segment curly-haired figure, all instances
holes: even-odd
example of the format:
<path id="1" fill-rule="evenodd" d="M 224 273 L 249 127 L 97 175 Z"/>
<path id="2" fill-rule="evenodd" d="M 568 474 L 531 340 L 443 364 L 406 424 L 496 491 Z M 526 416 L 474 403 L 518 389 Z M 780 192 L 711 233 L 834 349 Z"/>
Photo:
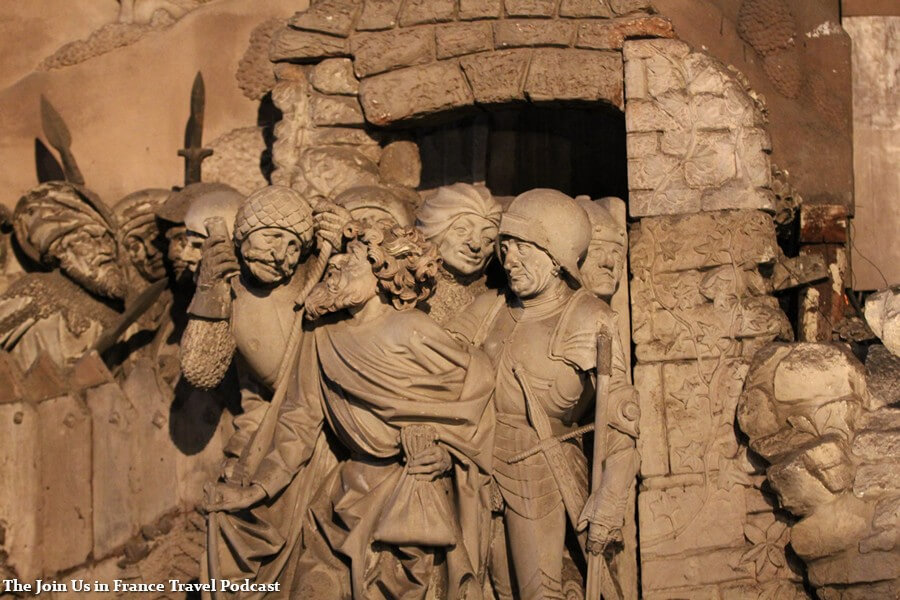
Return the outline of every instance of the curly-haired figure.
<path id="1" fill-rule="evenodd" d="M 275 510 L 283 490 L 294 484 L 317 487 L 305 518 L 294 579 L 285 583 L 293 598 L 341 599 L 358 598 L 424 599 L 429 587 L 437 585 L 452 599 L 480 588 L 476 581 L 482 545 L 479 535 L 486 528 L 480 498 L 487 490 L 493 423 L 490 395 L 493 384 L 488 360 L 479 350 L 461 345 L 415 305 L 432 292 L 438 267 L 437 250 L 415 228 L 367 223 L 360 234 L 347 244 L 346 251 L 331 258 L 324 278 L 307 298 L 306 309 L 316 323 L 305 335 L 299 356 L 297 381 L 281 411 L 271 449 L 245 488 L 224 482 L 211 489 L 208 509 L 234 511 L 261 503 Z M 322 480 L 294 477 L 312 456 L 323 429 L 330 432 L 350 456 Z"/>

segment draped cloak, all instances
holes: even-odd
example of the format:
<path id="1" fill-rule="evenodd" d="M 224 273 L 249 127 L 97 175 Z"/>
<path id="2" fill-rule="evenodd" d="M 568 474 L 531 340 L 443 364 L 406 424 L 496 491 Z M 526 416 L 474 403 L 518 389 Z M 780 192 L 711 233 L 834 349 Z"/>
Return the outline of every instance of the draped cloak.
<path id="1" fill-rule="evenodd" d="M 367 598 L 366 589 L 374 574 L 366 568 L 372 565 L 373 544 L 378 530 L 398 546 L 427 546 L 425 528 L 437 518 L 456 533 L 456 541 L 447 548 L 449 598 L 456 598 L 464 582 L 481 578 L 487 553 L 485 500 L 491 467 L 494 419 L 492 402 L 493 378 L 490 363 L 482 351 L 461 345 L 425 314 L 416 310 L 390 311 L 371 321 L 357 324 L 349 319 L 329 319 L 304 334 L 297 371 L 279 414 L 271 447 L 251 481 L 263 487 L 272 499 L 287 487 L 299 485 L 306 489 L 304 506 L 290 508 L 294 519 L 319 517 L 341 525 L 341 531 L 331 531 L 328 544 L 350 561 L 350 577 L 354 598 Z M 392 506 L 398 501 L 397 492 L 409 476 L 399 462 L 402 456 L 401 428 L 424 424 L 434 427 L 437 442 L 454 457 L 450 482 L 452 514 L 435 514 L 435 506 Z M 308 477 L 300 470 L 321 451 L 324 424 L 350 453 L 352 458 L 336 467 L 331 477 Z M 370 493 L 360 494 L 334 483 L 335 471 L 380 461 L 396 465 L 386 475 L 380 474 Z M 313 515 L 309 508 L 311 486 L 320 494 L 331 494 L 325 503 L 334 515 Z M 401 521 L 395 520 L 399 508 L 404 511 Z M 283 553 L 292 540 L 285 540 Z M 333 492 L 322 489 L 330 483 Z M 366 477 L 364 468 L 356 476 Z M 467 590 L 481 587 L 477 582 Z"/>

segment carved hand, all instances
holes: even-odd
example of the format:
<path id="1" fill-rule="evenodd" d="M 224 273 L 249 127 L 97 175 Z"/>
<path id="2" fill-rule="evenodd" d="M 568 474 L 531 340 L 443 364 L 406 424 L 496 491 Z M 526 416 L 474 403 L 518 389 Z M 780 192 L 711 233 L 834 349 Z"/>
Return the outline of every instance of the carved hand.
<path id="1" fill-rule="evenodd" d="M 208 219 L 207 228 L 210 235 L 204 242 L 202 253 L 202 257 L 197 280 L 198 286 L 204 287 L 209 286 L 230 276 L 237 273 L 240 269 L 235 255 L 233 242 L 227 237 L 227 231 L 224 227 L 224 221 L 219 227 L 212 223 L 213 219 Z"/>
<path id="2" fill-rule="evenodd" d="M 224 460 L 222 467 L 222 477 L 227 482 L 240 484 L 247 481 L 247 475 L 242 463 L 238 458 L 233 457 L 229 457 Z"/>
<path id="3" fill-rule="evenodd" d="M 266 494 L 262 487 L 255 484 L 245 487 L 229 482 L 214 483 L 205 485 L 206 497 L 202 507 L 206 512 L 223 511 L 231 512 L 250 507 L 265 498 Z"/>
<path id="4" fill-rule="evenodd" d="M 450 469 L 452 462 L 449 452 L 444 448 L 438 445 L 432 445 L 418 454 L 414 457 L 408 459 L 409 474 L 413 475 L 419 480 L 432 481 Z"/>
<path id="5" fill-rule="evenodd" d="M 622 537 L 620 528 L 611 528 L 605 525 L 597 523 L 591 523 L 589 527 L 588 539 L 586 546 L 587 551 L 592 554 L 597 555 L 601 554 L 608 545 L 617 541 L 621 541 Z"/>
<path id="6" fill-rule="evenodd" d="M 331 202 L 326 201 L 322 201 L 315 208 L 313 213 L 316 235 L 322 239 L 331 243 L 332 247 L 337 249 L 341 248 L 345 230 L 352 220 L 352 218 L 348 210 Z"/>

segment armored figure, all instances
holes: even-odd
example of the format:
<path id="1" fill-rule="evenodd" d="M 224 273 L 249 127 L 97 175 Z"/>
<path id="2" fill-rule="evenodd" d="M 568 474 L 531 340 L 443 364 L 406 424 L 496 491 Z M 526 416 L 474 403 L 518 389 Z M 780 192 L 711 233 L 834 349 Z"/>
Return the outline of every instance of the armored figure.
<path id="1" fill-rule="evenodd" d="M 590 551 L 596 554 L 617 538 L 639 461 L 635 447 L 639 410 L 634 389 L 627 385 L 622 350 L 610 307 L 582 287 L 579 263 L 588 249 L 592 230 L 586 212 L 571 198 L 555 190 L 539 189 L 520 194 L 504 213 L 499 226 L 499 254 L 509 282 L 508 294 L 484 294 L 447 326 L 450 331 L 487 352 L 496 372 L 495 402 L 497 419 L 493 474 L 499 498 L 495 497 L 495 509 L 501 510 L 519 596 L 525 599 L 562 598 L 563 564 L 567 521 Z M 589 478 L 588 462 L 575 431 L 586 421 L 599 423 L 594 439 L 608 449 L 602 459 L 602 482 L 596 486 L 597 477 Z M 493 557 L 491 568 L 494 587 L 502 597 L 511 593 L 501 557 Z M 609 372 L 609 360 L 598 354 L 598 337 L 611 347 L 610 391 L 595 398 L 598 377 Z M 503 553 L 503 545 L 493 544 L 495 552 Z"/>
<path id="2" fill-rule="evenodd" d="M 306 298 L 307 314 L 318 321 L 304 333 L 291 391 L 281 408 L 270 449 L 246 487 L 224 481 L 210 490 L 209 509 L 235 511 L 252 505 L 292 512 L 303 524 L 296 574 L 283 585 L 296 598 L 389 598 L 420 599 L 436 587 L 449 591 L 449 598 L 461 598 L 472 585 L 481 550 L 481 499 L 488 480 L 493 422 L 490 402 L 491 380 L 489 363 L 479 350 L 459 343 L 414 305 L 432 293 L 438 261 L 437 251 L 413 228 L 381 223 L 365 223 L 359 236 L 348 243 L 346 251 L 331 257 L 325 277 Z M 316 458 L 325 430 L 349 458 L 315 478 L 299 470 Z M 290 552 L 281 537 L 270 538 L 262 518 L 252 525 L 257 546 Z M 299 485 L 312 497 L 308 510 L 298 511 L 284 499 Z"/>
<path id="3" fill-rule="evenodd" d="M 576 200 L 589 216 L 592 230 L 589 246 L 583 262 L 580 267 L 583 287 L 608 302 L 616 291 L 625 264 L 626 244 L 626 232 L 624 226 L 618 223 L 609 210 L 586 196 L 579 196 Z"/>
<path id="4" fill-rule="evenodd" d="M 99 198 L 87 189 L 72 183 L 48 182 L 35 187 L 19 200 L 12 218 L 16 239 L 23 252 L 38 264 L 53 271 L 29 273 L 14 281 L 0 297 L 0 347 L 10 352 L 25 370 L 41 355 L 46 355 L 61 368 L 71 364 L 92 348 L 106 329 L 114 327 L 118 320 L 126 290 L 126 275 L 120 259 L 114 218 Z"/>
<path id="5" fill-rule="evenodd" d="M 429 314 L 439 323 L 444 324 L 478 296 L 487 291 L 485 268 L 493 253 L 502 209 L 485 186 L 457 183 L 441 187 L 425 199 L 417 214 L 416 224 L 428 240 L 437 246 L 443 261 L 436 290 L 428 302 Z"/>

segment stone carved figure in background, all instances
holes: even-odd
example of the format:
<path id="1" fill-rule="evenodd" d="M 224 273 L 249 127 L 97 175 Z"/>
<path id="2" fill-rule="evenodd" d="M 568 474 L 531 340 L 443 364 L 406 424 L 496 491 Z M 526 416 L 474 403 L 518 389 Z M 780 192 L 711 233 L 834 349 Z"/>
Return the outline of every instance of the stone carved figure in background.
<path id="1" fill-rule="evenodd" d="M 71 183 L 47 182 L 34 188 L 19 200 L 12 220 L 17 242 L 27 256 L 51 271 L 26 274 L 13 282 L 0 298 L 0 347 L 12 353 L 23 369 L 28 369 L 38 357 L 44 354 L 60 367 L 68 366 L 93 347 L 105 330 L 116 323 L 126 290 L 126 276 L 119 254 L 115 221 L 101 200 L 85 188 Z"/>
<path id="2" fill-rule="evenodd" d="M 438 283 L 434 296 L 428 300 L 429 314 L 439 323 L 444 324 L 478 296 L 487 291 L 484 272 L 487 264 L 493 254 L 500 220 L 501 208 L 485 186 L 458 183 L 441 187 L 426 198 L 417 212 L 416 226 L 421 230 L 427 239 L 436 245 L 443 261 Z"/>
<path id="3" fill-rule="evenodd" d="M 450 331 L 487 352 L 495 368 L 497 425 L 493 473 L 499 495 L 493 507 L 502 514 L 519 598 L 563 598 L 563 564 L 567 526 L 583 533 L 578 542 L 597 554 L 617 538 L 639 461 L 635 447 L 639 410 L 634 389 L 627 385 L 623 355 L 613 314 L 606 304 L 581 287 L 580 263 L 588 249 L 592 229 L 587 215 L 572 198 L 554 190 L 536 189 L 516 197 L 501 218 L 499 256 L 508 277 L 510 291 L 506 296 L 489 293 L 480 297 L 449 324 Z M 603 417 L 596 422 L 609 422 L 596 436 L 607 436 L 602 483 L 589 491 L 588 461 L 576 436 L 561 442 L 560 437 L 573 432 L 587 418 L 594 422 L 594 412 Z M 600 334 L 612 343 L 612 374 L 609 394 L 595 402 Z M 509 566 L 504 565 L 504 545 L 494 542 L 491 566 L 493 586 L 501 597 L 512 597 Z"/>
<path id="4" fill-rule="evenodd" d="M 210 233 L 207 228 L 207 223 L 210 219 L 217 218 L 223 219 L 229 238 L 232 234 L 235 217 L 245 200 L 245 196 L 229 186 L 220 185 L 213 189 L 206 190 L 192 197 L 185 213 L 184 222 L 186 230 L 187 243 L 183 256 L 187 268 L 196 278 L 203 251 L 204 244 Z"/>
<path id="5" fill-rule="evenodd" d="M 334 203 L 349 212 L 353 219 L 359 221 L 395 223 L 405 226 L 412 226 L 415 219 L 412 208 L 405 200 L 396 194 L 394 189 L 379 185 L 365 185 L 352 187 L 335 196 Z"/>
<path id="6" fill-rule="evenodd" d="M 585 196 L 579 196 L 576 200 L 589 216 L 592 230 L 591 240 L 584 261 L 580 267 L 583 286 L 594 294 L 608 302 L 616 291 L 625 267 L 626 249 L 626 232 L 624 226 L 618 222 L 609 210 Z"/>
<path id="7" fill-rule="evenodd" d="M 212 490 L 211 508 L 235 510 L 262 501 L 276 511 L 283 490 L 291 485 L 317 486 L 309 511 L 298 512 L 304 524 L 296 577 L 284 587 L 300 598 L 424 598 L 430 586 L 439 585 L 456 599 L 471 580 L 481 552 L 482 500 L 488 479 L 492 426 L 490 365 L 480 351 L 461 345 L 414 305 L 432 292 L 438 265 L 437 251 L 415 228 L 368 223 L 343 252 L 331 258 L 325 277 L 306 298 L 306 311 L 318 322 L 304 334 L 293 386 L 281 411 L 271 450 L 245 488 L 222 482 Z M 323 478 L 307 479 L 294 475 L 313 456 L 324 426 L 351 456 Z"/>
<path id="8" fill-rule="evenodd" d="M 164 257 L 164 247 L 156 217 L 156 212 L 167 200 L 171 192 L 164 189 L 147 189 L 135 192 L 124 197 L 114 206 L 114 213 L 119 227 L 122 246 L 137 276 L 148 284 L 166 277 Z M 140 287 L 143 283 L 132 274 L 129 281 Z"/>

